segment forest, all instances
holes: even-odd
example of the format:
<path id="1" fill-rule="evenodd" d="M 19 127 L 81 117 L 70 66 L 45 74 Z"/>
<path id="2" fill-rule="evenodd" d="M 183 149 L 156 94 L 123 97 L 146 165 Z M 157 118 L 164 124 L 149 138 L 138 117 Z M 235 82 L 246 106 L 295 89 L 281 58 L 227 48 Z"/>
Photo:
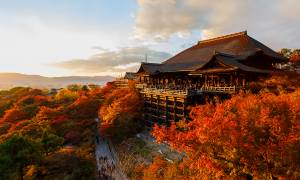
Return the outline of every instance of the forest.
<path id="1" fill-rule="evenodd" d="M 71 86 L 62 90 L 56 94 L 52 94 L 47 91 L 28 88 L 18 87 L 5 91 L 0 91 L 0 144 L 0 179 L 80 179 L 84 178 L 91 179 L 95 177 L 94 141 L 94 135 L 96 131 L 96 124 L 95 120 L 102 97 L 98 89 L 92 89 L 85 87 Z"/>
<path id="2" fill-rule="evenodd" d="M 48 90 L 44 90 L 21 87 L 0 91 L 0 179 L 92 179 L 96 178 L 95 137 L 97 130 L 115 144 L 123 166 L 123 170 L 130 179 L 294 179 L 300 178 L 300 158 L 299 154 L 300 144 L 300 80 L 298 74 L 292 72 L 281 74 L 274 74 L 271 78 L 252 83 L 248 91 L 241 92 L 226 100 L 217 99 L 191 107 L 190 120 L 184 119 L 173 123 L 170 127 L 155 125 L 150 133 L 158 143 L 166 144 L 171 149 L 183 155 L 181 159 L 171 162 L 159 153 L 147 147 L 144 142 L 137 139 L 135 135 L 144 131 L 145 125 L 142 118 L 143 104 L 133 82 L 129 83 L 128 88 L 117 89 L 113 83 L 107 83 L 104 87 L 71 85 L 54 93 Z M 131 143 L 135 146 L 130 149 L 122 145 Z M 101 125 L 97 125 L 95 118 L 101 118 Z M 148 156 L 148 160 L 141 159 Z"/>
<path id="3" fill-rule="evenodd" d="M 119 142 L 143 130 L 144 124 L 141 118 L 142 107 L 140 98 L 133 84 L 128 88 L 120 89 L 116 89 L 112 83 L 107 83 L 107 85 L 101 88 L 97 86 L 89 86 L 71 85 L 64 89 L 60 90 L 56 93 L 46 90 L 18 87 L 0 92 L 0 179 L 94 179 L 96 175 L 95 142 L 96 131 L 100 131 L 105 136 Z M 97 126 L 96 118 L 101 117 L 101 126 Z"/>

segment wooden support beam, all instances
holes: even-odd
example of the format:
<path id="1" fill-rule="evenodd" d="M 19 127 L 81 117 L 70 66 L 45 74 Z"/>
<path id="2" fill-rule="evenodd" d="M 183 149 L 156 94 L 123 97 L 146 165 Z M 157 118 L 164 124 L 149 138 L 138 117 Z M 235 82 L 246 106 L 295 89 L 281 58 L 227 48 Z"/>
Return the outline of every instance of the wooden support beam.
<path id="1" fill-rule="evenodd" d="M 186 105 L 186 101 L 184 101 L 183 106 L 183 114 L 182 112 L 184 118 L 185 116 Z"/>
<path id="2" fill-rule="evenodd" d="M 157 116 L 158 118 L 160 116 L 159 109 L 160 96 L 158 95 L 156 95 L 156 100 L 157 98 L 156 104 L 157 102 L 156 106 L 157 110 L 156 113 L 157 111 Z M 157 122 L 159 121 L 157 117 Z"/>
<path id="3" fill-rule="evenodd" d="M 173 111 L 174 113 L 173 118 L 175 122 L 176 120 L 176 105 L 177 101 L 175 100 L 178 98 L 174 97 L 174 102 Z"/>
<path id="4" fill-rule="evenodd" d="M 168 96 L 165 96 L 165 108 L 166 106 L 165 115 L 165 121 L 167 124 L 168 120 Z"/>

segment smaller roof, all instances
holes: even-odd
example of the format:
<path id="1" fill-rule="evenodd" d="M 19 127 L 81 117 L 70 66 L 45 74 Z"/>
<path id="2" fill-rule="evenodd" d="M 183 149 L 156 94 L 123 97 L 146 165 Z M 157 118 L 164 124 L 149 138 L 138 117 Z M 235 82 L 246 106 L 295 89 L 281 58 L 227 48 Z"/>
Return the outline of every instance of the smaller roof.
<path id="1" fill-rule="evenodd" d="M 136 75 L 136 73 L 132 72 L 126 72 L 124 78 L 125 79 L 135 79 Z"/>
<path id="2" fill-rule="evenodd" d="M 163 64 L 155 63 L 150 63 L 142 62 L 140 67 L 137 73 L 144 73 L 148 75 L 152 74 L 150 75 L 152 75 L 163 71 L 161 71 L 161 65 Z"/>
<path id="3" fill-rule="evenodd" d="M 272 70 L 260 69 L 253 67 L 248 66 L 242 63 L 243 61 L 246 57 L 242 56 L 235 56 L 227 54 L 221 53 L 216 53 L 209 62 L 208 62 L 201 67 L 194 71 L 189 73 L 191 75 L 202 74 L 209 73 L 224 72 L 228 72 L 240 70 L 247 72 L 264 73 L 268 73 L 272 72 Z M 217 62 L 224 65 L 224 67 L 212 67 L 208 66 L 213 62 Z"/>

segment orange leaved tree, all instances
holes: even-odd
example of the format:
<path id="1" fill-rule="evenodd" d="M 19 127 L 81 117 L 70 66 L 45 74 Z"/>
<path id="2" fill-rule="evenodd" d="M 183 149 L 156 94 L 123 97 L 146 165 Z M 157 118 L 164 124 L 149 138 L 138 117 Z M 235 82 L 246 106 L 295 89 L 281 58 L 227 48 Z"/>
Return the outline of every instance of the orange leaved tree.
<path id="1" fill-rule="evenodd" d="M 133 89 L 127 88 L 111 90 L 110 93 L 107 87 L 105 91 L 104 99 L 103 103 L 99 111 L 99 115 L 101 122 L 102 127 L 106 127 L 105 130 L 107 134 L 113 136 L 117 139 L 123 138 L 130 134 L 134 134 L 142 129 L 143 125 L 142 118 L 142 102 L 137 92 Z"/>
<path id="2" fill-rule="evenodd" d="M 300 89 L 292 93 L 281 93 L 277 95 L 269 93 L 262 93 L 258 95 L 249 94 L 245 95 L 236 95 L 231 99 L 216 105 L 208 104 L 194 107 L 190 114 L 192 120 L 179 128 L 173 123 L 170 128 L 155 126 L 153 130 L 153 134 L 159 142 L 163 142 L 167 141 L 171 146 L 179 150 L 186 152 L 188 157 L 182 164 L 188 167 L 195 177 L 219 178 L 222 177 L 234 177 L 239 178 L 249 176 L 266 179 L 270 179 L 273 177 L 280 177 L 295 178 L 300 175 L 300 138 Z"/>
<path id="3" fill-rule="evenodd" d="M 295 63 L 300 63 L 300 52 L 296 52 L 292 54 L 290 58 L 290 62 Z"/>

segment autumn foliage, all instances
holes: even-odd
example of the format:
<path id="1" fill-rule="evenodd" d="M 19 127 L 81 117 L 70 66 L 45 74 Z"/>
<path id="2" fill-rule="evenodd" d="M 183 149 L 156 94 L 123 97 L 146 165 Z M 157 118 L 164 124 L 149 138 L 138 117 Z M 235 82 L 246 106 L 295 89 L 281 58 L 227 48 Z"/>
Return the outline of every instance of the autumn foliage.
<path id="1" fill-rule="evenodd" d="M 206 178 L 239 178 L 254 177 L 258 179 L 270 179 L 276 177 L 296 179 L 300 174 L 300 158 L 299 154 L 300 144 L 300 88 L 291 93 L 281 93 L 277 95 L 265 92 L 256 95 L 252 94 L 244 94 L 237 95 L 226 101 L 215 105 L 209 104 L 197 106 L 193 108 L 190 114 L 192 121 L 183 123 L 179 126 L 172 124 L 170 128 L 155 126 L 153 130 L 153 134 L 156 138 L 158 142 L 166 142 L 178 150 L 187 153 L 187 157 L 181 164 L 182 169 L 176 172 L 184 178 L 184 167 L 189 169 L 189 177 L 197 179 L 197 177 Z"/>
<path id="2" fill-rule="evenodd" d="M 101 126 L 106 128 L 102 128 L 102 133 L 110 136 L 114 136 L 116 140 L 119 138 L 123 138 L 129 135 L 133 135 L 141 130 L 144 126 L 142 118 L 142 102 L 140 97 L 138 93 L 135 89 L 131 88 L 113 89 L 108 89 L 114 87 L 109 84 L 103 88 L 102 93 L 104 93 L 104 100 L 102 105 L 99 111 L 99 116 L 101 120 Z"/>
<path id="3" fill-rule="evenodd" d="M 295 63 L 300 63 L 300 53 L 299 52 L 297 53 L 293 53 L 290 58 L 290 62 Z"/>
<path id="4" fill-rule="evenodd" d="M 94 166 L 93 151 L 94 139 L 96 131 L 96 119 L 98 115 L 98 110 L 102 101 L 102 95 L 98 86 L 91 90 L 86 87 L 76 85 L 69 89 L 61 89 L 57 94 L 52 94 L 47 91 L 43 91 L 29 88 L 16 88 L 6 91 L 0 91 L 0 179 L 20 179 L 24 178 L 31 179 L 61 179 L 88 178 L 95 177 Z M 31 144 L 33 148 L 21 147 L 11 142 L 17 140 L 15 139 Z M 6 147 L 13 148 L 15 153 L 20 155 L 21 160 L 15 158 L 5 149 Z M 64 145 L 72 149 L 72 153 L 66 151 L 62 152 Z M 28 151 L 32 154 L 33 158 L 23 153 Z M 65 169 L 67 164 L 71 162 L 77 162 L 68 166 L 68 170 Z M 38 161 L 32 161 L 36 156 Z"/>

